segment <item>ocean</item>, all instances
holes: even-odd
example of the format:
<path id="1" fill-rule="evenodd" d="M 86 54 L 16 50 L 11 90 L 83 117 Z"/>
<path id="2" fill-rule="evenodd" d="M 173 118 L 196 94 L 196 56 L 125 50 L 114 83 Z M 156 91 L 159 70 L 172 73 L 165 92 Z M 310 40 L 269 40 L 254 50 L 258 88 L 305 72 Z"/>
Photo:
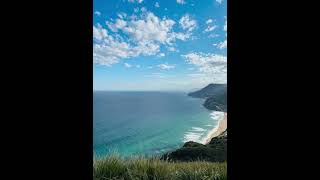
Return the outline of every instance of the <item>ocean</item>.
<path id="1" fill-rule="evenodd" d="M 206 139 L 209 132 L 218 124 L 218 120 L 224 115 L 220 112 L 215 112 L 208 110 L 202 106 L 204 99 L 192 98 L 181 92 L 118 92 L 94 91 L 93 96 L 93 145 L 94 157 L 99 158 L 114 153 L 124 157 L 135 156 L 149 156 L 160 155 L 166 152 L 171 151 L 180 147 L 187 141 L 193 141 L 203 143 Z"/>

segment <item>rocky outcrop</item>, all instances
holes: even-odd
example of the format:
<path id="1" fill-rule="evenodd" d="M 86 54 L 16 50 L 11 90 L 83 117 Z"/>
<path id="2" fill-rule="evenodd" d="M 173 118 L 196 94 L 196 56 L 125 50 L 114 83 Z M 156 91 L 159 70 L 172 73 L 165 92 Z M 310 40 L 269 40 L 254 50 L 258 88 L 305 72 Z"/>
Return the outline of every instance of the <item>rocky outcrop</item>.
<path id="1" fill-rule="evenodd" d="M 171 161 L 192 161 L 199 160 L 215 162 L 222 162 L 227 161 L 227 131 L 224 131 L 223 133 L 216 137 L 212 138 L 213 139 L 209 143 L 205 145 L 198 143 L 190 141 L 191 142 L 186 142 L 182 147 L 172 152 L 167 153 L 160 158 L 165 159 Z"/>

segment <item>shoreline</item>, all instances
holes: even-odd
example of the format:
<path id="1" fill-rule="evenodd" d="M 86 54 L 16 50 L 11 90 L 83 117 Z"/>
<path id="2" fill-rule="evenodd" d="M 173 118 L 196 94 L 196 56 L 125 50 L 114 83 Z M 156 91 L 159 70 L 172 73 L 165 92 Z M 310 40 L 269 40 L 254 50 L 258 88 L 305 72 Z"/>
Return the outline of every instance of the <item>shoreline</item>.
<path id="1" fill-rule="evenodd" d="M 213 138 L 219 135 L 227 129 L 227 113 L 224 113 L 223 119 L 219 120 L 218 125 L 211 130 L 207 136 L 205 141 L 204 144 L 208 144 L 211 140 Z"/>

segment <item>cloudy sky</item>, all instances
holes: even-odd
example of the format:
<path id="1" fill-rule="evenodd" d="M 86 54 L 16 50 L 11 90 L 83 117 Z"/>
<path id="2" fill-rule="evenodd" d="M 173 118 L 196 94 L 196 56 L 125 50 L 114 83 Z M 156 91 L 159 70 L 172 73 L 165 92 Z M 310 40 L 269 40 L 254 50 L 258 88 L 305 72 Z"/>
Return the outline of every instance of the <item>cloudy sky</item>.
<path id="1" fill-rule="evenodd" d="M 201 88 L 210 83 L 227 83 L 227 0 L 129 0 L 94 0 L 93 29 L 93 90 L 148 90 L 165 91 L 169 90 L 188 91 Z"/>

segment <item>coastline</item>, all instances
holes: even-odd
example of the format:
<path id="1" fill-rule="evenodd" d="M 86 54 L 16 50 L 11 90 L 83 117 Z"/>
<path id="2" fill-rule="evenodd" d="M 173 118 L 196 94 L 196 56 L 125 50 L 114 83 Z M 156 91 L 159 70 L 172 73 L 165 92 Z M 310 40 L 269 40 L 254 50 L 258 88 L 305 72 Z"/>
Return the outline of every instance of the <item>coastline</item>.
<path id="1" fill-rule="evenodd" d="M 227 113 L 224 113 L 223 119 L 219 120 L 218 125 L 211 130 L 207 136 L 205 141 L 204 144 L 208 144 L 211 140 L 213 138 L 219 135 L 227 129 Z"/>

